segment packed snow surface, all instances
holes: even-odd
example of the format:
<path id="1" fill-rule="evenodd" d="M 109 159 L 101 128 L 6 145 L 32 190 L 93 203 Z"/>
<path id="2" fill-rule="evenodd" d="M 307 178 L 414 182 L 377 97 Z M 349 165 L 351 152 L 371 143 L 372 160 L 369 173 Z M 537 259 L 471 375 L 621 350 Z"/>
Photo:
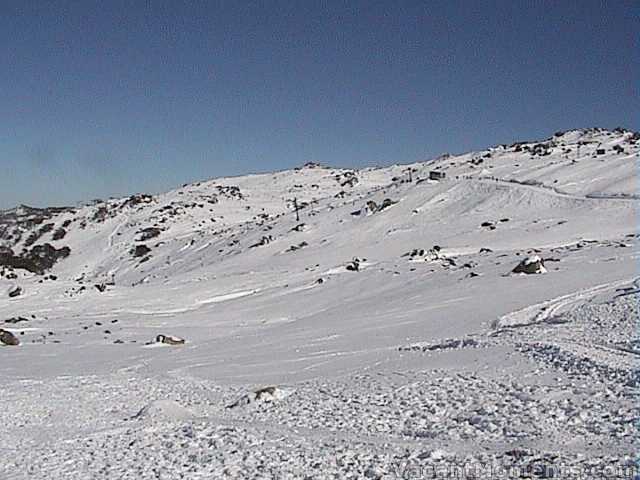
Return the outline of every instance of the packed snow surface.
<path id="1" fill-rule="evenodd" d="M 633 478 L 637 434 L 638 342 L 639 249 L 636 223 L 639 134 L 623 130 L 586 129 L 559 133 L 546 141 L 520 143 L 413 164 L 355 170 L 309 165 L 293 170 L 202 181 L 159 195 L 137 195 L 70 208 L 34 209 L 24 206 L 0 214 L 0 327 L 18 337 L 20 345 L 0 345 L 2 479 L 433 478 L 434 469 L 467 468 L 478 478 L 509 478 L 505 465 L 536 478 L 544 468 L 575 468 L 586 478 Z M 536 276 L 512 272 L 517 265 L 544 264 Z M 185 342 L 157 343 L 159 334 Z"/>

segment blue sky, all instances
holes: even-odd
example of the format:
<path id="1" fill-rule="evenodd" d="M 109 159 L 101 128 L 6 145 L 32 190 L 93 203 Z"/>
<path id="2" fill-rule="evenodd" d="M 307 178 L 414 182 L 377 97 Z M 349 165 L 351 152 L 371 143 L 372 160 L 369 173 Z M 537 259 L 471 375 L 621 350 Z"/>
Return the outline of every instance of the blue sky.
<path id="1" fill-rule="evenodd" d="M 197 179 L 287 168 L 311 161 L 351 167 L 407 162 L 519 140 L 545 138 L 557 130 L 590 126 L 639 128 L 638 103 L 638 2 L 621 0 L 605 1 L 259 1 L 23 1 L 4 0 L 0 5 L 0 209 L 22 203 L 41 206 L 140 192 L 158 192 Z"/>

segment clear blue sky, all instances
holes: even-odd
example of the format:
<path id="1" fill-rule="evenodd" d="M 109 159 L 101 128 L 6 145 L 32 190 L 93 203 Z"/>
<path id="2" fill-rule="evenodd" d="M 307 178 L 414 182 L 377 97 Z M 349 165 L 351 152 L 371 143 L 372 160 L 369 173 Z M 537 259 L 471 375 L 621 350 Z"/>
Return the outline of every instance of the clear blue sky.
<path id="1" fill-rule="evenodd" d="M 375 1 L 182 1 L 106 0 L 47 1 L 3 0 L 0 11 L 0 209 L 22 203 L 37 205 L 60 204 L 143 191 L 156 192 L 196 179 L 286 168 L 312 160 L 344 167 L 407 162 L 519 140 L 543 138 L 557 130 L 591 126 L 639 128 L 638 95 L 639 78 L 638 3 L 630 0 L 596 1 Z"/>

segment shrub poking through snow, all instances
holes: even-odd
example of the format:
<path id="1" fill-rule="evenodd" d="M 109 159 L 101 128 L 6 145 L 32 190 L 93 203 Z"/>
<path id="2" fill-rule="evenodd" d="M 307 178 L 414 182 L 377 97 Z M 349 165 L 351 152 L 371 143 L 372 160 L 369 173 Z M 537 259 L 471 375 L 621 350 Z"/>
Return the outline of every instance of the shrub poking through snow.
<path id="1" fill-rule="evenodd" d="M 512 271 L 512 273 L 537 274 L 547 273 L 547 271 L 544 265 L 544 260 L 537 255 L 533 255 L 522 260 Z"/>

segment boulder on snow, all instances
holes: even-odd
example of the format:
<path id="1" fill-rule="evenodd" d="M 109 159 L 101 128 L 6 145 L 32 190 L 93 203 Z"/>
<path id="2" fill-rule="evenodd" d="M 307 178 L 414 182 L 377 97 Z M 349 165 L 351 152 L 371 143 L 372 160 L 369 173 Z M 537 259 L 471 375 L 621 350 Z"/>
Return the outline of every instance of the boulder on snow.
<path id="1" fill-rule="evenodd" d="M 172 400 L 155 400 L 142 408 L 136 415 L 131 418 L 136 419 L 148 419 L 168 421 L 182 421 L 194 419 L 196 415 L 190 410 L 184 407 L 178 403 Z"/>
<path id="2" fill-rule="evenodd" d="M 139 235 L 138 241 L 139 241 L 143 242 L 154 238 L 159 236 L 160 235 L 162 231 L 160 228 L 154 227 L 147 227 L 137 232 L 140 236 Z"/>
<path id="3" fill-rule="evenodd" d="M 351 212 L 351 215 L 356 216 L 368 216 L 374 214 L 379 208 L 376 202 L 372 200 L 368 200 L 363 207 L 358 210 Z"/>
<path id="4" fill-rule="evenodd" d="M 267 245 L 268 244 L 273 241 L 273 237 L 270 235 L 266 235 L 268 236 L 263 236 L 259 241 L 249 246 L 249 248 L 254 248 Z"/>
<path id="5" fill-rule="evenodd" d="M 366 216 L 374 214 L 382 211 L 396 204 L 397 202 L 386 197 L 379 206 L 375 201 L 371 200 L 367 201 L 365 205 L 359 210 L 350 213 L 353 215 L 356 216 Z"/>
<path id="6" fill-rule="evenodd" d="M 359 259 L 358 257 L 354 257 L 353 260 L 345 265 L 345 269 L 348 271 L 353 271 L 358 272 L 360 269 L 360 264 L 366 259 Z"/>
<path id="7" fill-rule="evenodd" d="M 2 329 L 0 329 L 0 344 L 6 345 L 9 346 L 16 346 L 20 344 L 19 340 L 14 334 L 9 331 Z"/>
<path id="8" fill-rule="evenodd" d="M 230 409 L 238 407 L 246 406 L 253 403 L 263 403 L 261 402 L 269 403 L 283 398 L 289 395 L 291 392 L 282 389 L 275 386 L 267 386 L 243 395 L 231 404 L 226 406 L 226 408 Z"/>
<path id="9" fill-rule="evenodd" d="M 544 260 L 537 255 L 533 255 L 522 260 L 512 271 L 512 273 L 537 274 L 547 273 L 547 271 L 544 265 Z"/>
<path id="10" fill-rule="evenodd" d="M 133 257 L 136 258 L 142 257 L 148 254 L 151 250 L 149 247 L 144 244 L 138 244 L 140 245 L 135 245 L 131 250 L 130 252 Z"/>
<path id="11" fill-rule="evenodd" d="M 402 255 L 402 257 L 409 257 L 409 261 L 416 262 L 418 261 L 431 262 L 438 260 L 445 260 L 446 258 L 440 253 L 442 248 L 436 245 L 430 249 L 426 251 L 423 249 L 415 249 Z"/>
<path id="12" fill-rule="evenodd" d="M 309 245 L 308 244 L 306 241 L 302 241 L 297 245 L 292 245 L 284 252 L 292 252 L 303 248 Z"/>
<path id="13" fill-rule="evenodd" d="M 181 338 L 175 336 L 159 334 L 156 338 L 156 342 L 171 345 L 181 345 L 185 344 L 185 340 Z"/>
<path id="14" fill-rule="evenodd" d="M 22 294 L 23 289 L 19 286 L 16 286 L 9 289 L 8 294 L 9 298 L 13 298 L 18 296 Z"/>

